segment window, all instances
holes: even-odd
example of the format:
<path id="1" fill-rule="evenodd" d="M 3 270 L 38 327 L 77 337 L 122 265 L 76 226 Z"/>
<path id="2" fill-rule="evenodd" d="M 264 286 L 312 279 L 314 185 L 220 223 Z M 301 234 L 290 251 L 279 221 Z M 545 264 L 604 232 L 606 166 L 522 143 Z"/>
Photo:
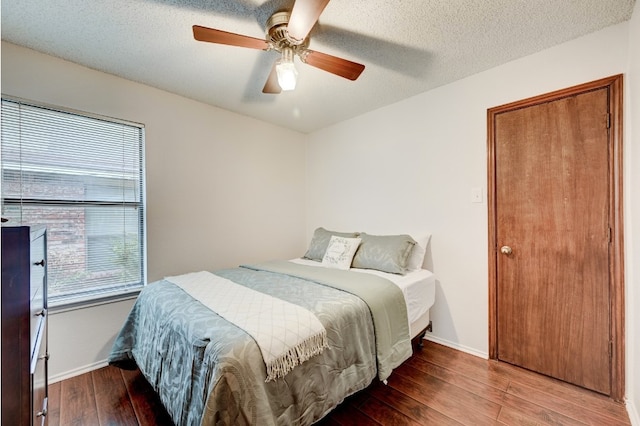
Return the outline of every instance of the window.
<path id="1" fill-rule="evenodd" d="M 137 291 L 145 284 L 145 248 L 143 160 L 144 127 L 141 125 L 3 97 L 1 125 L 2 217 L 9 219 L 8 225 L 43 225 L 47 227 L 49 304 L 53 306 L 65 305 L 112 297 Z"/>

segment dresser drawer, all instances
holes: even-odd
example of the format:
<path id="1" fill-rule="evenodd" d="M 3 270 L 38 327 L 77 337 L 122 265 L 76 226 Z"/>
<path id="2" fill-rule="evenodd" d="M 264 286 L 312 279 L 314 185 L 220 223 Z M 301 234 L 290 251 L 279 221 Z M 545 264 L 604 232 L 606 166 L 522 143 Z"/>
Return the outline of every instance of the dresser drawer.
<path id="1" fill-rule="evenodd" d="M 44 233 L 32 233 L 30 253 L 30 308 L 31 312 L 30 329 L 32 354 L 35 347 L 35 341 L 41 319 L 46 314 L 46 306 L 45 302 L 46 298 L 46 255 L 45 246 L 46 242 Z"/>
<path id="2" fill-rule="evenodd" d="M 32 355 L 31 364 L 31 396 L 32 394 L 31 407 L 32 425 L 38 425 L 42 426 L 47 424 L 47 407 L 48 403 L 47 378 L 48 374 L 47 329 L 47 316 L 41 318 L 36 339 L 36 352 Z"/>

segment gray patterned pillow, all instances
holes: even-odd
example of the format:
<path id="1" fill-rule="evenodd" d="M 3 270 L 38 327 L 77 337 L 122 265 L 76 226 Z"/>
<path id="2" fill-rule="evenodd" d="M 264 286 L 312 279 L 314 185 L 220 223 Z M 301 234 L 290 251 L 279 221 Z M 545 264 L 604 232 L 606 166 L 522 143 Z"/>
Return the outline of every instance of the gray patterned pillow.
<path id="1" fill-rule="evenodd" d="M 391 235 L 379 236 L 362 233 L 359 236 L 362 241 L 354 257 L 352 264 L 352 268 L 370 269 L 399 274 L 405 274 L 407 270 L 407 263 L 412 250 L 416 242 L 410 235 Z"/>
<path id="2" fill-rule="evenodd" d="M 331 236 L 336 236 L 348 238 L 353 238 L 358 237 L 358 233 L 354 232 L 349 233 L 345 233 L 330 231 L 320 227 L 314 231 L 314 234 L 307 251 L 303 257 L 304 258 L 321 262 L 328 247 Z"/>

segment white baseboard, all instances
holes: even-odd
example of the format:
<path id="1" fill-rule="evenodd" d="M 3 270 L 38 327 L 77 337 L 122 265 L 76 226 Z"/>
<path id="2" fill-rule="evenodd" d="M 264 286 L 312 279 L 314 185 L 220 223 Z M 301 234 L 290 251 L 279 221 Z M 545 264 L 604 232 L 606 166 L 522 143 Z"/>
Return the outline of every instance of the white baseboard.
<path id="1" fill-rule="evenodd" d="M 77 376 L 103 367 L 107 366 L 108 364 L 107 360 L 103 360 L 65 372 L 54 375 L 49 377 L 48 380 L 49 384 L 54 383 Z"/>
<path id="2" fill-rule="evenodd" d="M 429 340 L 442 345 L 464 352 L 482 358 L 487 359 L 489 358 L 488 353 L 482 352 L 472 348 L 461 345 L 459 343 L 453 342 L 443 339 L 427 334 L 425 337 L 426 340 Z"/>
<path id="3" fill-rule="evenodd" d="M 80 375 L 104 367 L 108 365 L 107 359 L 79 367 L 75 369 L 49 376 L 49 383 L 54 383 Z M 488 354 L 456 343 L 433 336 L 427 334 L 426 339 L 463 352 L 486 359 L 488 359 Z"/>
<path id="4" fill-rule="evenodd" d="M 627 399 L 626 402 L 626 406 L 630 421 L 631 425 L 634 426 L 640 426 L 640 412 L 638 411 L 638 407 L 636 407 L 632 400 Z"/>

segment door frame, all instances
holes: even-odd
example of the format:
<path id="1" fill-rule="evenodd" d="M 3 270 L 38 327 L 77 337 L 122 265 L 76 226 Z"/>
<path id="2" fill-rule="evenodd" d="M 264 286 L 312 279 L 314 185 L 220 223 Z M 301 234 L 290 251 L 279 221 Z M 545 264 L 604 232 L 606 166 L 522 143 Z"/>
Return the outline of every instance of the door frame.
<path id="1" fill-rule="evenodd" d="M 624 398 L 625 390 L 624 364 L 625 354 L 624 321 L 625 317 L 624 290 L 623 175 L 623 76 L 620 74 L 583 84 L 491 108 L 487 110 L 487 124 L 488 136 L 487 140 L 488 224 L 489 322 L 489 358 L 498 360 L 497 305 L 497 270 L 498 254 L 497 239 L 495 121 L 498 114 L 547 102 L 553 101 L 581 93 L 605 88 L 609 88 L 609 130 L 611 139 L 609 161 L 609 214 L 611 225 L 611 238 L 609 255 L 610 299 L 611 371 L 611 398 L 621 402 Z"/>

